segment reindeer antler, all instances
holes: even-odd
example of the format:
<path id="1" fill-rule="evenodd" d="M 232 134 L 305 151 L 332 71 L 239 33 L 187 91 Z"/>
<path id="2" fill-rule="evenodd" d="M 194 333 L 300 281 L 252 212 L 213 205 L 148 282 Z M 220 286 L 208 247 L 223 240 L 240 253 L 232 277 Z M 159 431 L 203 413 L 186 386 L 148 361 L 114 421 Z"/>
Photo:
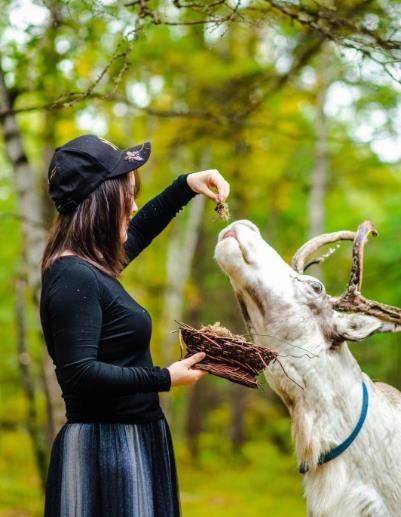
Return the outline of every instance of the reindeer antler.
<path id="1" fill-rule="evenodd" d="M 335 251 L 332 249 L 323 256 L 313 260 L 305 266 L 305 262 L 310 255 L 320 249 L 323 245 L 336 242 L 340 240 L 353 240 L 352 265 L 349 283 L 346 291 L 340 298 L 333 298 L 333 308 L 340 311 L 349 312 L 359 312 L 376 317 L 381 320 L 392 323 L 401 324 L 401 308 L 396 307 L 372 300 L 370 300 L 361 295 L 361 291 L 363 274 L 363 268 L 364 248 L 368 239 L 369 234 L 376 236 L 379 234 L 371 221 L 364 221 L 359 226 L 356 232 L 346 231 L 342 231 L 324 234 L 314 237 L 302 246 L 295 254 L 292 260 L 292 266 L 294 270 L 301 274 L 311 265 L 321 262 Z"/>
<path id="2" fill-rule="evenodd" d="M 349 312 L 359 312 L 376 317 L 381 320 L 397 324 L 401 324 L 401 308 L 400 308 L 365 298 L 361 293 L 363 273 L 363 268 L 364 248 L 370 233 L 375 237 L 379 234 L 371 221 L 365 221 L 359 225 L 354 242 L 352 258 L 352 266 L 350 278 L 346 292 L 339 298 L 334 301 L 334 309 Z"/>
<path id="3" fill-rule="evenodd" d="M 328 253 L 325 254 L 320 257 L 313 260 L 305 265 L 308 258 L 311 254 L 317 251 L 326 244 L 334 243 L 343 240 L 349 240 L 353 241 L 355 237 L 355 232 L 343 230 L 345 231 L 340 231 L 331 233 L 327 233 L 319 235 L 311 239 L 301 246 L 294 255 L 292 261 L 292 267 L 297 273 L 303 274 L 306 269 L 312 265 L 323 262 L 327 257 L 334 253 L 335 249 L 331 248 Z"/>
<path id="4" fill-rule="evenodd" d="M 365 221 L 360 224 L 357 230 L 354 241 L 352 255 L 352 266 L 350 278 L 346 294 L 348 297 L 349 293 L 360 292 L 362 284 L 363 270 L 364 249 L 370 233 L 374 236 L 378 236 L 378 232 L 371 221 Z"/>

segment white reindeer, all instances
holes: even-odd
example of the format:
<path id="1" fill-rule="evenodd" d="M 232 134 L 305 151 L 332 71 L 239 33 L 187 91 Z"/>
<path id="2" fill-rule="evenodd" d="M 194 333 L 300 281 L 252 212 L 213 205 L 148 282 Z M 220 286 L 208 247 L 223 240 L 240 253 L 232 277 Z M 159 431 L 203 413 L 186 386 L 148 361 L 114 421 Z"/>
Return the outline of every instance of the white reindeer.
<path id="1" fill-rule="evenodd" d="M 361 224 L 356 232 L 343 231 L 317 236 L 302 246 L 294 256 L 291 268 L 262 237 L 256 225 L 248 220 L 239 220 L 230 224 L 219 233 L 214 256 L 221 269 L 228 275 L 241 309 L 246 324 L 254 342 L 260 345 L 268 346 L 279 352 L 284 371 L 277 362 L 271 363 L 264 373 L 272 389 L 282 398 L 291 416 L 293 437 L 303 478 L 309 517 L 370 517 L 401 516 L 401 393 L 390 385 L 372 381 L 360 368 L 345 341 L 361 341 L 376 332 L 393 332 L 401 330 L 401 309 L 366 299 L 361 294 L 363 249 L 369 233 L 378 234 L 369 221 Z M 324 245 L 340 240 L 354 240 L 353 265 L 348 289 L 342 297 L 335 298 L 327 294 L 321 280 L 302 273 L 310 264 L 323 261 L 332 251 L 308 263 L 306 259 Z"/>

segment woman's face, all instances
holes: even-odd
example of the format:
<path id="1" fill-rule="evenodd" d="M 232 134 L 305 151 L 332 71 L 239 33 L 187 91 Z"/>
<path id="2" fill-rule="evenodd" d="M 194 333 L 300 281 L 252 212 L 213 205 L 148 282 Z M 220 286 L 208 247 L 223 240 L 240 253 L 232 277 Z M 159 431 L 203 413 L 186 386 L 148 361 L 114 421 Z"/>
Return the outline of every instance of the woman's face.
<path id="1" fill-rule="evenodd" d="M 134 213 L 138 211 L 138 207 L 135 200 L 134 195 L 135 181 L 135 177 L 133 173 L 131 173 L 130 176 L 130 191 L 132 194 L 132 198 L 131 213 Z M 122 231 L 123 234 L 122 237 L 124 243 L 127 239 L 127 232 L 129 221 L 124 221 Z"/>
<path id="2" fill-rule="evenodd" d="M 131 212 L 137 212 L 138 208 L 136 204 L 136 202 L 134 198 L 134 194 L 132 194 L 132 203 L 132 207 Z M 135 184 L 135 177 L 133 173 L 131 175 L 131 191 L 132 193 L 134 192 Z"/>

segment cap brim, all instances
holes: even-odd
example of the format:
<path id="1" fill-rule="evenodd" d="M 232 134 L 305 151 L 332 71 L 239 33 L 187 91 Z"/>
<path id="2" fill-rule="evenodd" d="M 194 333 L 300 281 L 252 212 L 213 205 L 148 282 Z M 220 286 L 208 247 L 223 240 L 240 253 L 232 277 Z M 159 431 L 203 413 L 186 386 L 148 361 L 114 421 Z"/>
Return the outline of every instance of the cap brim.
<path id="1" fill-rule="evenodd" d="M 108 175 L 108 177 L 112 177 L 127 173 L 140 167 L 146 163 L 151 153 L 151 142 L 149 141 L 144 142 L 144 143 L 131 147 L 124 149 L 120 151 L 120 158 L 115 166 Z"/>

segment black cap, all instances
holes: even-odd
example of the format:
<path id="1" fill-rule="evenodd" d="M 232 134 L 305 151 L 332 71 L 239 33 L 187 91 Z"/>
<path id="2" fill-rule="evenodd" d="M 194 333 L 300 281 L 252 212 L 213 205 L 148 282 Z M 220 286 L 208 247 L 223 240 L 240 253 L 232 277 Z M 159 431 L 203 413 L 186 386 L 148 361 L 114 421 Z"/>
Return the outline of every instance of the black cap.
<path id="1" fill-rule="evenodd" d="M 121 150 L 114 144 L 103 138 L 92 134 L 80 136 L 55 149 L 54 154 L 50 162 L 48 172 L 48 191 L 59 213 L 72 212 L 81 202 L 105 180 L 114 177 L 127 173 L 145 164 L 151 154 L 151 143 L 147 141 L 141 144 Z"/>

